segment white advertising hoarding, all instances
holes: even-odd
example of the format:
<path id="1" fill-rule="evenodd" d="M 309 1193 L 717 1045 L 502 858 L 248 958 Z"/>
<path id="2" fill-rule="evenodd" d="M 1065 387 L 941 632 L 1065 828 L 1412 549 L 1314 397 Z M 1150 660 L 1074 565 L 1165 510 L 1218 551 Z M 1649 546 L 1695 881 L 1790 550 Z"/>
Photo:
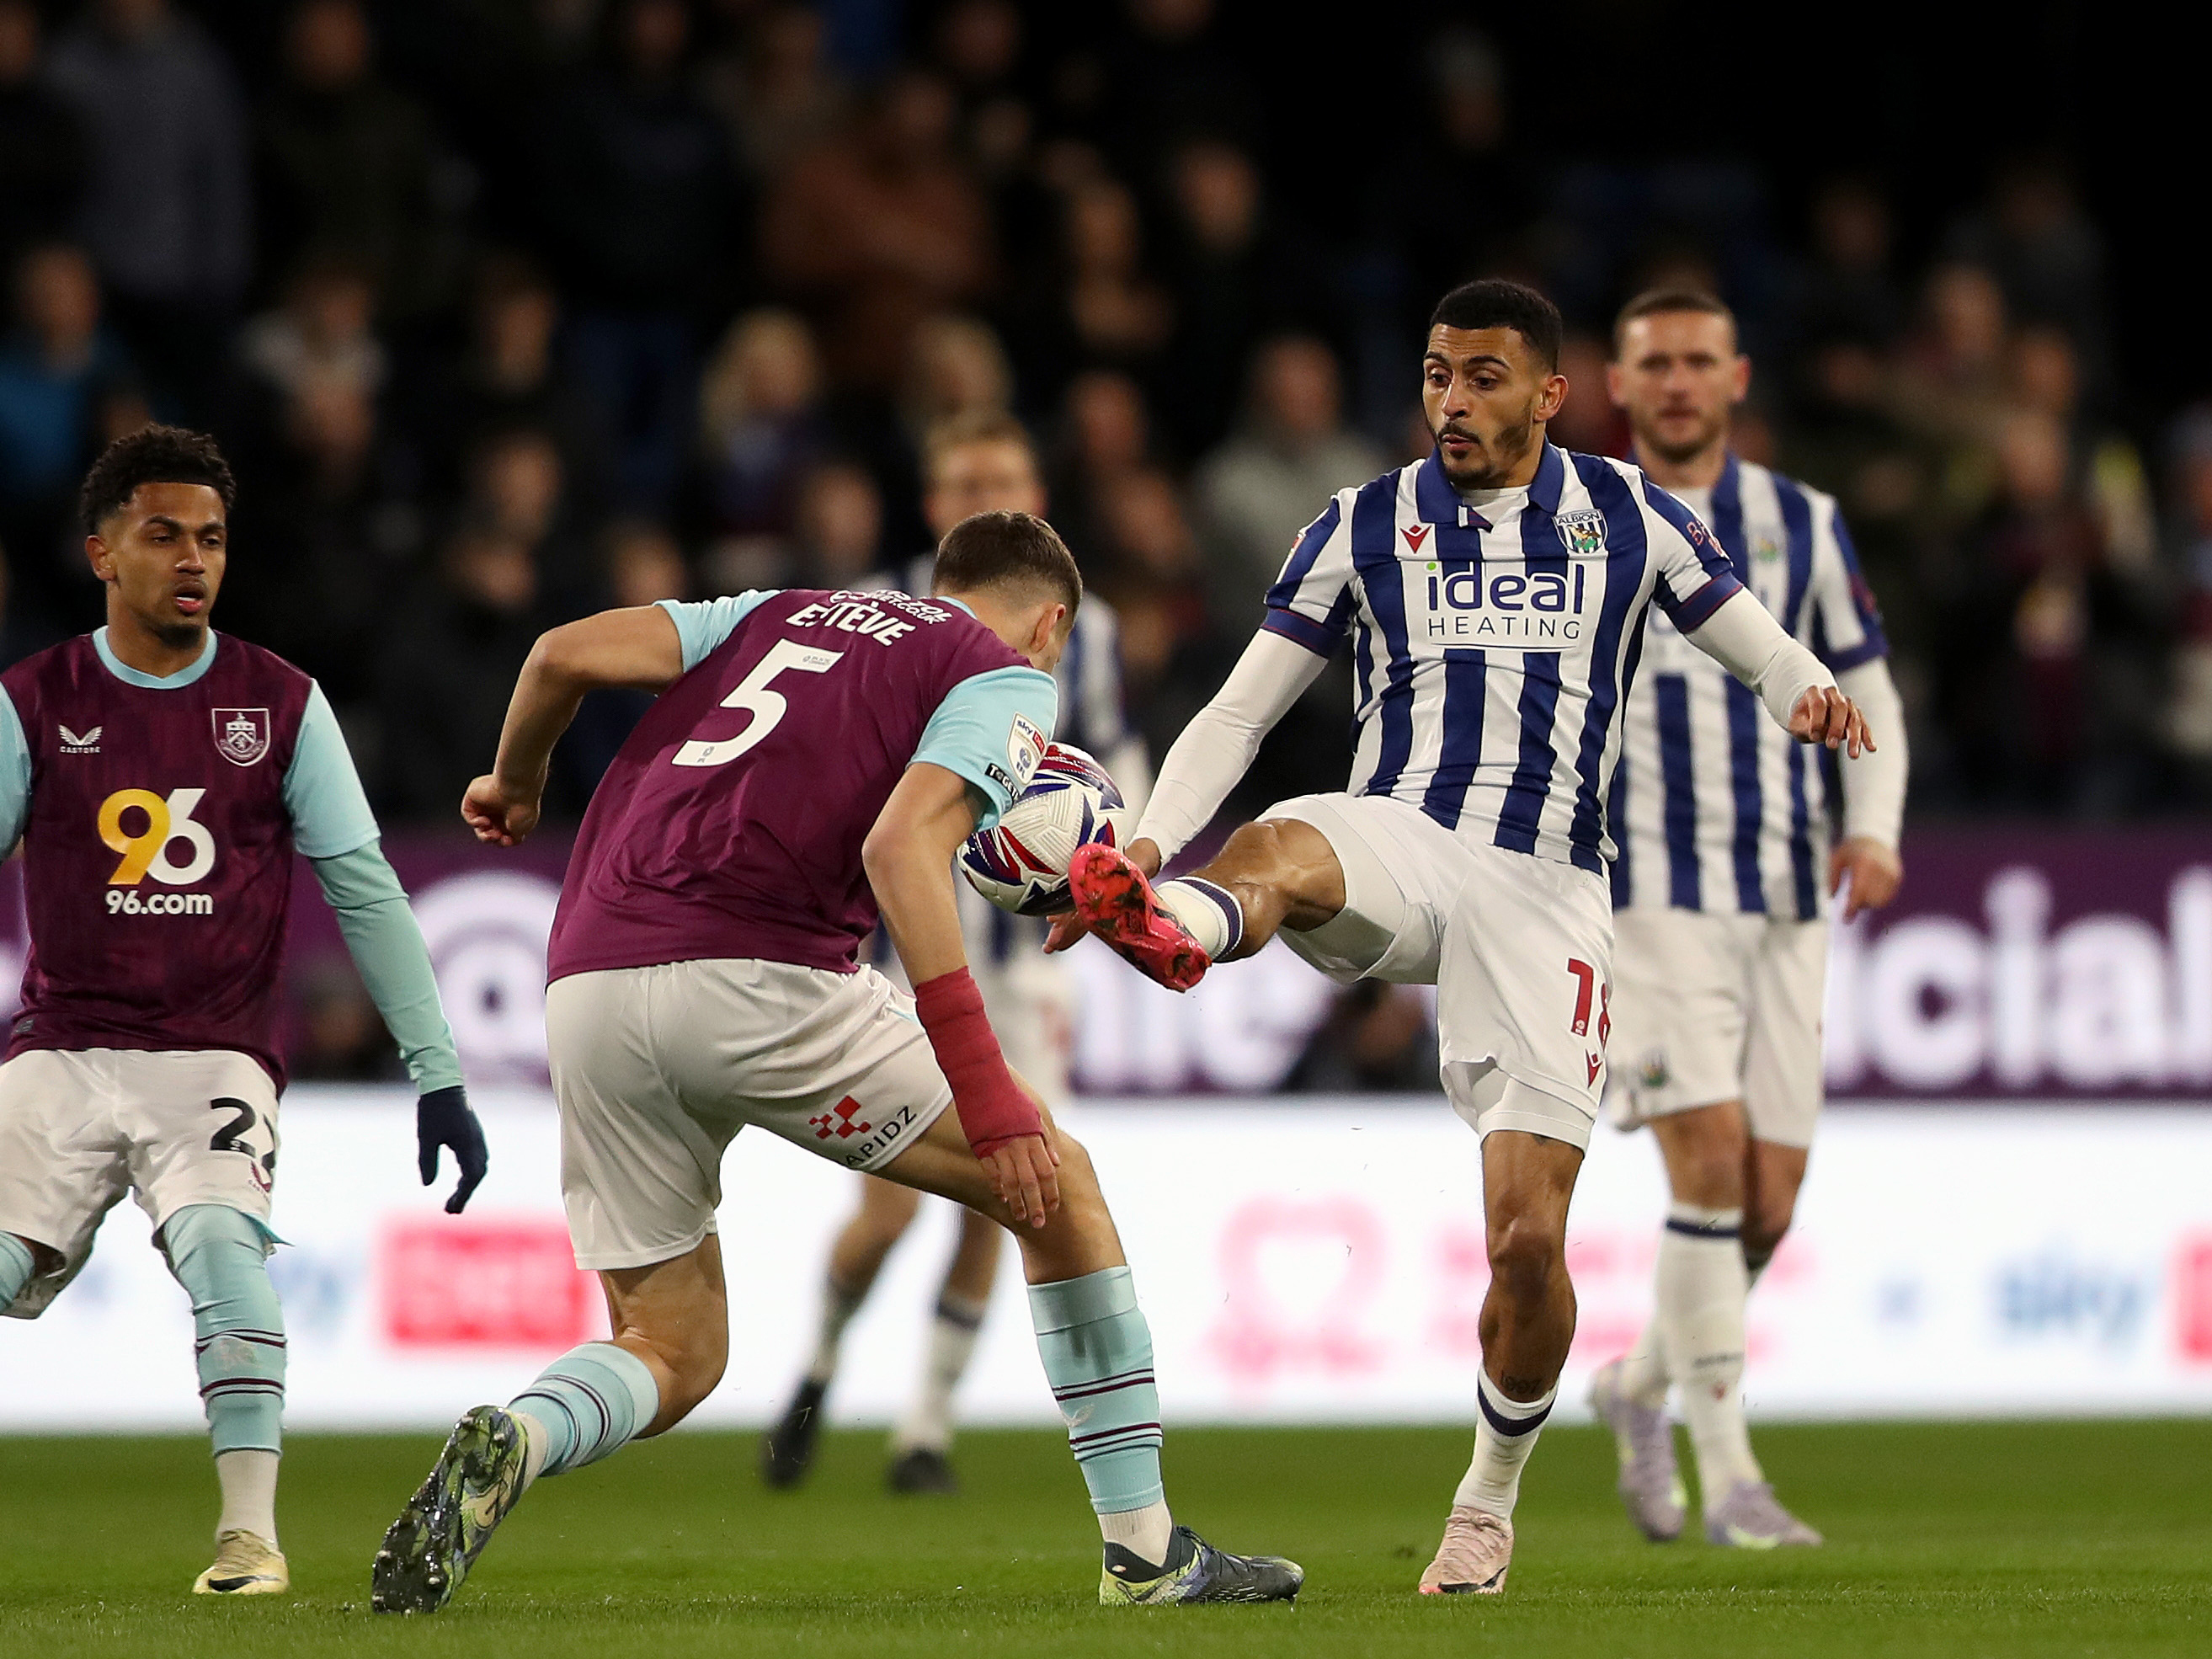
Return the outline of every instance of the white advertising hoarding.
<path id="1" fill-rule="evenodd" d="M 1817 1146 L 1798 1228 L 1754 1296 L 1747 1393 L 1754 1413 L 1772 1417 L 2212 1410 L 2212 1110 L 1919 1108 L 1832 1111 Z M 1464 1421 L 1471 1408 L 1485 1268 L 1474 1137 L 1437 1101 L 1078 1105 L 1066 1120 L 1091 1148 L 1114 1204 L 1154 1334 L 1164 1408 L 1179 1421 Z M 550 1103 L 520 1092 L 483 1101 L 494 1170 L 467 1215 L 450 1218 L 415 1181 L 410 1101 L 400 1092 L 300 1088 L 288 1099 L 275 1223 L 290 1243 L 274 1258 L 292 1339 L 289 1419 L 297 1427 L 436 1425 L 477 1401 L 508 1398 L 550 1353 L 605 1331 L 595 1284 L 572 1267 L 557 1199 L 557 1148 Z M 0 1427 L 185 1428 L 198 1421 L 187 1303 L 147 1243 L 144 1218 L 128 1204 L 112 1214 L 88 1271 L 40 1322 L 0 1323 Z M 778 1411 L 809 1347 L 826 1242 L 853 1200 L 854 1177 L 757 1132 L 732 1149 L 720 1220 L 733 1308 L 731 1373 L 698 1420 L 759 1424 Z M 1574 1415 L 1589 1370 L 1631 1343 L 1647 1313 L 1662 1194 L 1650 1139 L 1600 1131 L 1575 1200 L 1569 1247 L 1582 1316 L 1562 1401 Z M 951 1242 L 951 1211 L 932 1204 L 850 1334 L 832 1409 L 844 1420 L 889 1420 L 915 1377 L 927 1310 Z M 963 1397 L 973 1421 L 1053 1421 L 1011 1255 Z"/>

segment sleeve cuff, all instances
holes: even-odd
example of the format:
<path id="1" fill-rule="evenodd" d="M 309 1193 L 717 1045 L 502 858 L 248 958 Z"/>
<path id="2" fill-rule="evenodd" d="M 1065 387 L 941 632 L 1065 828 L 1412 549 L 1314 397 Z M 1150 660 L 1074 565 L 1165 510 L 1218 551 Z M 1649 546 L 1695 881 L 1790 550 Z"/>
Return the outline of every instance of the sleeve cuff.
<path id="1" fill-rule="evenodd" d="M 1743 591 L 1741 583 L 1733 574 L 1723 574 L 1713 576 L 1703 587 L 1686 599 L 1665 606 L 1672 621 L 1684 633 L 1692 632 L 1704 625 L 1721 605 L 1735 594 Z"/>
<path id="2" fill-rule="evenodd" d="M 1342 636 L 1341 632 L 1289 610 L 1271 605 L 1267 611 L 1261 624 L 1263 630 L 1277 634 L 1323 657 L 1333 655 Z"/>

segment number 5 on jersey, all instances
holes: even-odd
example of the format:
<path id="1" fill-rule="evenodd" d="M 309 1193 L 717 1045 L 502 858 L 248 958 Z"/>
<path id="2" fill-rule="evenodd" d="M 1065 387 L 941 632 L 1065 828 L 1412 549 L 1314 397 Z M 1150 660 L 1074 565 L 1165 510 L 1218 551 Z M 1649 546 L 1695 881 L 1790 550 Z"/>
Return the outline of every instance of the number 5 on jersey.
<path id="1" fill-rule="evenodd" d="M 791 640 L 778 640 L 738 686 L 721 700 L 721 708 L 746 709 L 753 716 L 744 730 L 734 738 L 714 741 L 694 739 L 684 743 L 672 757 L 673 764 L 693 767 L 716 767 L 733 762 L 766 738 L 789 711 L 786 696 L 771 688 L 770 682 L 787 671 L 820 674 L 841 660 L 843 653 L 802 645 Z"/>

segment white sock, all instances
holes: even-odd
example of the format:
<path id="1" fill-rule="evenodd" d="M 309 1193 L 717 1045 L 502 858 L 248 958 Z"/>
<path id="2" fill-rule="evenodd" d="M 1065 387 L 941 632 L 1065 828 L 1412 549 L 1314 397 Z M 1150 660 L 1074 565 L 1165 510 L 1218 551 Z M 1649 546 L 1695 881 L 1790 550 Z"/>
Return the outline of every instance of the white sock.
<path id="1" fill-rule="evenodd" d="M 1623 1358 L 1620 1381 L 1623 1390 L 1638 1403 L 1656 1409 L 1664 1405 L 1670 1384 L 1660 1343 L 1656 1313 L 1642 1330 L 1637 1343 Z"/>
<path id="2" fill-rule="evenodd" d="M 240 1449 L 223 1452 L 214 1458 L 221 1491 L 222 1505 L 216 1529 L 218 1534 L 241 1529 L 260 1537 L 273 1548 L 278 1547 L 274 1510 L 280 1458 L 277 1451 L 258 1449 Z"/>
<path id="3" fill-rule="evenodd" d="M 516 1409 L 510 1412 L 524 1432 L 526 1444 L 523 1477 L 518 1492 L 526 1492 L 539 1475 L 546 1458 L 550 1445 L 550 1431 L 539 1419 L 527 1411 Z"/>
<path id="4" fill-rule="evenodd" d="M 1740 1247 L 1741 1208 L 1715 1209 L 1676 1202 L 1671 1206 L 1657 1258 L 1657 1323 L 1667 1370 L 1680 1386 L 1681 1410 L 1696 1451 L 1702 1495 L 1711 1504 L 1738 1483 L 1763 1478 L 1751 1450 L 1740 1391 L 1744 1360 L 1747 1278 Z"/>
<path id="5" fill-rule="evenodd" d="M 941 1453 L 950 1446 L 953 1431 L 952 1396 L 970 1361 L 985 1311 L 985 1304 L 946 1291 L 940 1296 L 932 1323 L 921 1385 L 914 1401 L 895 1431 L 892 1442 L 895 1453 L 926 1449 Z"/>
<path id="6" fill-rule="evenodd" d="M 1121 1545 L 1146 1564 L 1159 1565 L 1165 1562 L 1173 1528 L 1171 1513 L 1164 1498 L 1141 1509 L 1097 1516 L 1104 1543 Z"/>
<path id="7" fill-rule="evenodd" d="M 866 1286 L 854 1291 L 839 1285 L 834 1279 L 825 1278 L 822 1313 L 816 1350 L 806 1375 L 808 1382 L 825 1385 L 833 1379 L 838 1365 L 842 1334 L 864 1302 L 867 1293 Z"/>
<path id="8" fill-rule="evenodd" d="M 1211 958 L 1219 959 L 1242 940 L 1243 920 L 1240 904 L 1226 889 L 1200 878 L 1184 878 L 1162 884 L 1155 889 L 1162 905 L 1190 932 Z"/>
<path id="9" fill-rule="evenodd" d="M 1510 1520 L 1516 1502 L 1522 1469 L 1556 1398 L 1556 1386 L 1534 1401 L 1515 1401 L 1504 1395 L 1484 1372 L 1478 1376 L 1479 1417 L 1473 1461 L 1455 1494 L 1454 1505 L 1470 1506 Z"/>

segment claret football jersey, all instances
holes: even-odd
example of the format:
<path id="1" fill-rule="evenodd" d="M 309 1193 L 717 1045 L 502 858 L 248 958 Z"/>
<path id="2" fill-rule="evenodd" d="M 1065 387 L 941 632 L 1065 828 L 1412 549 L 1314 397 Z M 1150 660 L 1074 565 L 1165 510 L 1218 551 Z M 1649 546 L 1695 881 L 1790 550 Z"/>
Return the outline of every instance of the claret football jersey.
<path id="1" fill-rule="evenodd" d="M 655 701 L 599 785 L 572 854 L 549 950 L 549 977 L 687 960 L 750 957 L 849 972 L 878 915 L 862 867 L 861 846 L 908 765 L 938 763 L 967 781 L 986 827 L 1029 781 L 1054 727 L 1055 685 L 955 602 L 886 592 L 788 590 L 666 606 L 682 642 L 684 673 Z"/>
<path id="2" fill-rule="evenodd" d="M 211 630 L 199 660 L 167 678 L 136 672 L 112 656 L 102 629 L 38 653 L 0 674 L 0 846 L 21 841 L 30 953 L 7 1054 L 33 1049 L 235 1049 L 252 1055 L 282 1084 L 276 994 L 295 849 L 314 858 L 335 857 L 373 842 L 378 834 L 331 708 L 310 677 L 266 650 Z"/>

